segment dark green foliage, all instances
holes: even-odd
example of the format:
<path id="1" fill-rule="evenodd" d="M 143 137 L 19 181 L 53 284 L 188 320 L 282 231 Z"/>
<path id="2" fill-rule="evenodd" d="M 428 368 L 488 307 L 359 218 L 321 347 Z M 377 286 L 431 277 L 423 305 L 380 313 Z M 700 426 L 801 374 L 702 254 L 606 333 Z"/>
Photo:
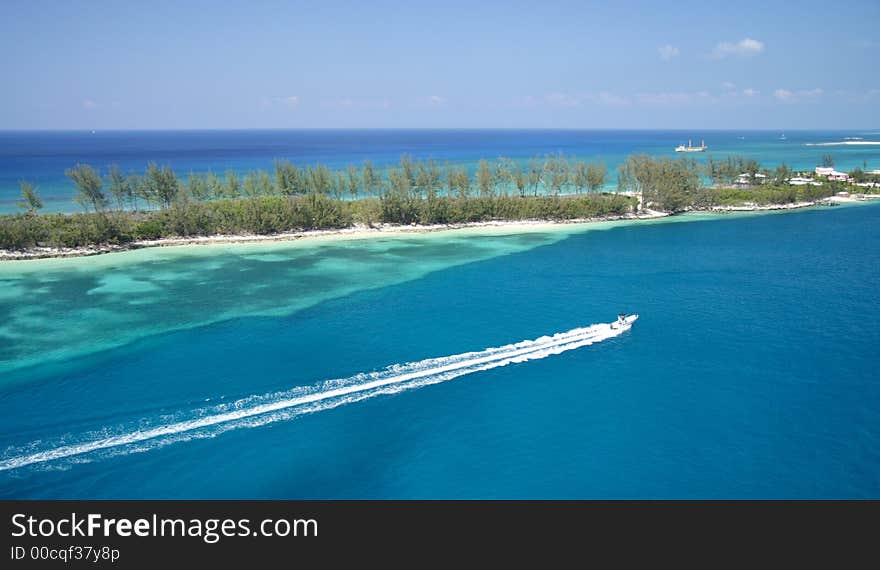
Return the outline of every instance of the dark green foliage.
<path id="1" fill-rule="evenodd" d="M 488 162 L 484 160 L 480 160 L 477 167 L 476 180 L 479 191 L 480 197 L 488 197 L 494 195 L 495 182 L 495 178 L 493 173 L 489 166 Z"/>
<path id="2" fill-rule="evenodd" d="M 645 154 L 629 156 L 625 163 L 619 167 L 618 186 L 623 191 L 642 193 L 644 207 L 671 212 L 680 212 L 692 207 L 696 201 L 701 201 L 704 190 L 700 175 L 700 170 L 695 161 L 688 159 L 672 160 L 668 158 L 654 159 Z"/>
<path id="3" fill-rule="evenodd" d="M 99 174 L 89 165 L 78 164 L 72 169 L 65 170 L 65 174 L 73 181 L 76 186 L 78 191 L 78 195 L 75 201 L 79 204 L 87 211 L 91 208 L 95 211 L 99 212 L 104 210 L 107 202 L 106 197 L 102 192 L 103 182 Z"/>
<path id="4" fill-rule="evenodd" d="M 644 207 L 671 212 L 752 203 L 763 205 L 818 200 L 845 189 L 856 192 L 877 191 L 828 182 L 820 186 L 789 186 L 791 171 L 783 165 L 769 176 L 767 185 L 754 184 L 748 191 L 723 187 L 744 172 L 755 182 L 761 169 L 756 161 L 732 157 L 722 162 L 710 160 L 704 169 L 692 159 L 657 159 L 644 155 L 630 156 L 620 168 L 618 186 L 633 196 L 599 193 L 608 173 L 604 164 L 573 163 L 561 155 L 537 157 L 524 164 L 500 157 L 494 164 L 480 160 L 473 180 L 465 167 L 448 164 L 443 169 L 432 161 L 417 161 L 404 154 L 398 165 L 381 171 L 369 162 L 337 172 L 322 165 L 299 168 L 286 161 L 275 162 L 274 177 L 263 171 L 251 171 L 241 178 L 231 170 L 223 175 L 190 173 L 185 182 L 178 179 L 170 167 L 149 163 L 143 175 L 123 175 L 116 165 L 108 170 L 106 181 L 116 209 L 108 212 L 103 180 L 90 165 L 78 165 L 66 173 L 78 187 L 77 200 L 87 213 L 36 215 L 42 203 L 31 184 L 22 184 L 24 214 L 0 216 L 0 249 L 24 249 L 36 247 L 73 247 L 101 244 L 123 244 L 136 240 L 223 234 L 261 234 L 349 227 L 354 224 L 452 224 L 498 220 L 563 220 L 618 216 L 634 211 L 641 195 Z M 858 180 L 872 181 L 879 178 L 859 170 L 853 173 Z M 153 207 L 144 211 L 137 211 L 142 199 Z M 714 185 L 707 189 L 701 176 L 711 177 Z"/>
<path id="5" fill-rule="evenodd" d="M 16 203 L 16 205 L 31 214 L 35 214 L 39 210 L 43 208 L 43 203 L 36 190 L 33 184 L 21 180 L 20 185 L 22 196 L 22 200 Z"/>
<path id="6" fill-rule="evenodd" d="M 181 185 L 169 165 L 160 167 L 155 163 L 149 163 L 144 176 L 140 179 L 141 187 L 139 194 L 150 203 L 158 207 L 168 208 L 177 197 Z"/>
<path id="7" fill-rule="evenodd" d="M 783 163 L 774 170 L 772 177 L 773 182 L 777 184 L 783 184 L 787 183 L 792 176 L 792 171 Z"/>
<path id="8" fill-rule="evenodd" d="M 132 180 L 122 173 L 118 165 L 114 164 L 110 168 L 107 178 L 107 185 L 112 195 L 117 210 L 120 211 L 131 205 L 134 197 L 134 190 L 132 186 Z"/>
<path id="9" fill-rule="evenodd" d="M 586 172 L 586 176 L 587 186 L 590 192 L 597 192 L 605 184 L 607 173 L 607 168 L 604 163 L 592 164 L 587 165 Z"/>
<path id="10" fill-rule="evenodd" d="M 781 204 L 787 204 L 799 202 L 810 202 L 834 195 L 838 189 L 829 183 L 819 186 L 806 185 L 800 186 L 793 186 L 786 184 L 766 184 L 750 190 L 742 190 L 729 188 L 713 189 L 707 191 L 708 206 L 731 206 L 749 203 L 760 205 Z"/>
<path id="11" fill-rule="evenodd" d="M 634 199 L 616 195 L 593 195 L 581 197 L 535 197 L 524 198 L 504 196 L 469 198 L 430 196 L 424 199 L 391 191 L 384 199 L 338 200 L 316 193 L 305 196 L 262 196 L 201 202 L 178 198 L 168 208 L 143 212 L 30 215 L 22 214 L 0 216 L 0 249 L 20 250 L 35 247 L 76 247 L 100 244 L 123 244 L 136 240 L 149 240 L 170 237 L 229 234 L 272 234 L 281 232 L 345 228 L 357 223 L 371 225 L 376 223 L 419 224 L 459 223 L 498 220 L 549 219 L 557 220 L 575 219 L 627 214 L 634 207 Z"/>

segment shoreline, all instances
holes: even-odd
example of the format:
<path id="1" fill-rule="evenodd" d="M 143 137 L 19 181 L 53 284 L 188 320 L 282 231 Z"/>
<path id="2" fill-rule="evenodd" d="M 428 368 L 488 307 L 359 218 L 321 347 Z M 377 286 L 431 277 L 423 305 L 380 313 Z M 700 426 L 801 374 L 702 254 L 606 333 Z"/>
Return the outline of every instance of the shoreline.
<path id="1" fill-rule="evenodd" d="M 714 206 L 710 209 L 705 211 L 711 213 L 754 212 L 765 211 L 793 210 L 819 206 L 835 206 L 843 204 L 854 204 L 871 202 L 876 200 L 880 200 L 880 195 L 875 195 L 867 194 L 859 198 L 851 196 L 832 196 L 813 201 L 798 202 L 785 204 L 778 204 L 758 205 L 754 204 L 738 206 Z"/>
<path id="2" fill-rule="evenodd" d="M 224 245 L 294 241 L 322 238 L 329 239 L 364 239 L 412 234 L 422 234 L 464 229 L 491 228 L 521 230 L 575 224 L 585 224 L 627 220 L 651 220 L 671 216 L 669 213 L 649 210 L 642 214 L 630 214 L 597 218 L 585 218 L 561 220 L 499 220 L 453 224 L 414 225 L 382 224 L 371 226 L 359 224 L 344 228 L 321 230 L 305 230 L 271 234 L 230 234 L 203 236 L 160 238 L 156 240 L 140 240 L 122 245 L 106 244 L 71 248 L 41 247 L 21 251 L 0 250 L 0 261 L 22 261 L 42 259 L 84 257 L 137 250 L 146 248 Z"/>
<path id="3" fill-rule="evenodd" d="M 169 247 L 226 245 L 280 242 L 307 240 L 319 238 L 352 240 L 415 234 L 421 234 L 466 229 L 490 228 L 520 230 L 578 224 L 590 224 L 617 221 L 648 221 L 677 215 L 672 213 L 647 210 L 643 213 L 595 218 L 582 218 L 559 220 L 498 220 L 452 224 L 416 225 L 381 224 L 370 226 L 360 224 L 337 229 L 293 231 L 275 234 L 226 234 L 206 236 L 172 237 L 153 240 L 140 240 L 122 245 L 105 244 L 71 248 L 39 247 L 20 251 L 0 249 L 0 261 L 23 261 L 43 259 L 59 259 L 85 257 L 150 248 Z M 700 212 L 712 215 L 755 212 L 786 211 L 821 206 L 831 206 L 869 202 L 880 199 L 880 195 L 861 198 L 834 196 L 818 200 L 785 204 L 726 206 L 716 206 L 703 210 L 689 210 L 688 214 Z"/>

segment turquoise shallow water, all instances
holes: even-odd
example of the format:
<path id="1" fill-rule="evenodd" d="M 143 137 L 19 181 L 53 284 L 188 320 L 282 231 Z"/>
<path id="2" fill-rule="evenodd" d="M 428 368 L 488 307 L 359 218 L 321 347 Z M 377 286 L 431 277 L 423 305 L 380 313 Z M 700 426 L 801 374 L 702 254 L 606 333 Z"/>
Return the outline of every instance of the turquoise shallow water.
<path id="1" fill-rule="evenodd" d="M 125 253 L 74 259 L 55 259 L 0 263 L 0 372 L 99 351 L 154 334 L 245 316 L 288 314 L 326 300 L 363 290 L 414 279 L 436 270 L 554 242 L 577 230 L 574 226 L 558 226 L 549 231 L 526 230 L 519 233 L 492 228 L 449 232 L 346 240 L 319 238 L 300 241 L 144 249 Z"/>
<path id="2" fill-rule="evenodd" d="M 4 280 L 17 280 L 18 293 L 5 292 L 0 308 L 33 334 L 3 344 L 8 360 L 29 359 L 33 348 L 51 345 L 54 334 L 75 348 L 45 364 L 5 369 L 0 395 L 0 497 L 113 498 L 335 498 L 876 497 L 880 496 L 880 385 L 877 374 L 880 206 L 864 206 L 621 226 L 602 231 L 533 232 L 522 236 L 453 238 L 443 234 L 378 243 L 330 244 L 308 264 L 311 248 L 218 252 L 203 248 L 196 257 L 172 252 L 128 265 L 109 256 L 36 272 L 4 265 Z M 477 369 L 476 359 L 510 355 L 507 344 L 611 320 L 618 310 L 642 314 L 632 331 L 580 348 L 531 350 L 532 361 Z M 141 333 L 117 346 L 94 351 L 70 329 L 79 326 L 97 336 L 101 321 L 135 320 L 143 309 Z M 312 284 L 340 292 L 322 298 L 294 278 L 301 273 L 334 276 L 337 265 L 351 268 L 369 287 Z M 54 277 L 45 295 L 68 288 L 54 332 L 35 307 L 49 296 L 27 296 L 34 279 Z M 430 376 L 330 398 L 330 391 L 427 370 Z M 228 316 L 215 322 L 190 323 L 189 303 Z M 194 283 L 203 273 L 220 283 L 212 300 Z M 464 361 L 467 374 L 445 379 L 438 368 Z M 303 404 L 258 414 L 254 411 L 293 400 Z M 496 351 L 424 362 L 491 346 Z M 362 374 L 409 362 L 419 363 L 370 376 Z M 209 423 L 225 413 L 240 418 L 221 425 Z M 85 454 L 77 451 L 104 439 L 104 446 Z M 141 296 L 151 300 L 144 308 L 126 303 Z M 315 302 L 297 305 L 300 288 Z M 250 290 L 267 292 L 264 307 Z"/>

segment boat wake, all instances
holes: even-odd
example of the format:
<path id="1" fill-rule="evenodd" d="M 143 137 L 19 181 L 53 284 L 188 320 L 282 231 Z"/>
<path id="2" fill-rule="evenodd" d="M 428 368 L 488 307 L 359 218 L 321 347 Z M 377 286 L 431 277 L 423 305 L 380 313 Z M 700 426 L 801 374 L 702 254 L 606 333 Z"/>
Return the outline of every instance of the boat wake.
<path id="1" fill-rule="evenodd" d="M 66 437 L 51 444 L 36 442 L 22 448 L 8 448 L 0 459 L 0 471 L 63 460 L 81 462 L 116 454 L 142 452 L 172 443 L 196 438 L 213 437 L 231 429 L 259 426 L 381 395 L 390 394 L 447 381 L 465 375 L 517 363 L 541 359 L 615 337 L 630 329 L 636 316 L 611 324 L 599 324 L 494 348 L 390 366 L 382 370 L 324 382 L 310 387 L 298 387 L 287 391 L 251 396 L 229 403 L 138 422 L 136 426 L 121 426 Z"/>

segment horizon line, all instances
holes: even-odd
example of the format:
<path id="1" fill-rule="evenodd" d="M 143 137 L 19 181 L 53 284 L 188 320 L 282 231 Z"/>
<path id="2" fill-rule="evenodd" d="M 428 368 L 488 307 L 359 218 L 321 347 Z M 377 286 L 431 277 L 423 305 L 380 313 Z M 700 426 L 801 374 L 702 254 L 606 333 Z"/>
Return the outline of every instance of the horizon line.
<path id="1" fill-rule="evenodd" d="M 0 133 L 55 132 L 192 132 L 217 131 L 569 131 L 573 132 L 582 131 L 690 131 L 723 132 L 729 131 L 748 132 L 807 132 L 864 130 L 880 132 L 880 127 L 852 127 L 792 128 L 745 128 L 723 127 L 676 127 L 672 128 L 656 127 L 179 127 L 81 128 L 0 128 Z"/>

